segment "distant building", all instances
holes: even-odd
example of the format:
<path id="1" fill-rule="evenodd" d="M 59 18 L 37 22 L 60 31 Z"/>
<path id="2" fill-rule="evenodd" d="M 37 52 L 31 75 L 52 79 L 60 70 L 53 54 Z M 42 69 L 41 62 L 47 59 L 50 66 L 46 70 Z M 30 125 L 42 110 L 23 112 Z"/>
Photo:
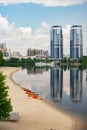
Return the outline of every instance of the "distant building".
<path id="1" fill-rule="evenodd" d="M 3 58 L 5 59 L 9 59 L 11 56 L 10 50 L 7 49 L 6 43 L 0 43 L 0 49 L 3 53 Z"/>
<path id="2" fill-rule="evenodd" d="M 62 26 L 52 26 L 51 28 L 51 32 L 50 45 L 51 58 L 54 60 L 58 60 L 63 58 L 63 37 L 62 30 Z"/>
<path id="3" fill-rule="evenodd" d="M 6 43 L 0 43 L 0 50 L 5 51 L 7 51 L 7 48 Z"/>
<path id="4" fill-rule="evenodd" d="M 8 51 L 3 51 L 3 58 L 5 59 L 9 59 L 11 56 L 10 50 Z"/>
<path id="5" fill-rule="evenodd" d="M 33 59 L 34 58 L 44 58 L 42 59 L 47 58 L 49 57 L 49 52 L 46 50 L 34 49 L 29 48 L 28 50 L 27 48 L 27 57 L 29 57 Z"/>
<path id="6" fill-rule="evenodd" d="M 41 53 L 43 53 L 43 55 L 49 56 L 49 51 L 47 50 L 45 50 Z"/>
<path id="7" fill-rule="evenodd" d="M 17 58 L 21 58 L 21 55 L 19 51 L 14 51 L 12 55 L 12 57 Z"/>
<path id="8" fill-rule="evenodd" d="M 77 59 L 83 56 L 83 50 L 82 37 L 82 26 L 80 25 L 75 25 L 71 27 L 70 34 L 70 59 L 73 59 L 71 60 L 76 59 Z"/>
<path id="9" fill-rule="evenodd" d="M 33 49 L 29 48 L 27 51 L 27 56 L 31 56 L 29 57 L 34 56 L 39 54 L 43 54 L 43 51 L 38 49 Z"/>

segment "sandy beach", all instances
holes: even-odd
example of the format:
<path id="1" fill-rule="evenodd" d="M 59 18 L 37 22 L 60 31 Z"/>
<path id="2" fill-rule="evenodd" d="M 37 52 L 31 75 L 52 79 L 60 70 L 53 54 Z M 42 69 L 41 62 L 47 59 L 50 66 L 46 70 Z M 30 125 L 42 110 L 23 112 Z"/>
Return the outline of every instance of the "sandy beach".
<path id="1" fill-rule="evenodd" d="M 9 122 L 11 121 L 5 122 L 0 121 L 0 130 L 83 130 L 82 126 L 83 126 L 80 120 L 80 119 L 77 118 L 71 115 L 67 114 L 66 113 L 56 109 L 42 100 L 36 99 L 31 98 L 26 95 L 24 90 L 19 87 L 21 86 L 19 86 L 12 81 L 11 77 L 12 73 L 18 70 L 18 68 L 12 67 L 0 67 L 0 71 L 4 71 L 2 72 L 7 76 L 6 79 L 6 83 L 9 87 L 9 96 L 11 99 L 12 104 L 14 113 L 15 112 L 19 112 L 20 116 L 20 119 L 16 122 Z"/>

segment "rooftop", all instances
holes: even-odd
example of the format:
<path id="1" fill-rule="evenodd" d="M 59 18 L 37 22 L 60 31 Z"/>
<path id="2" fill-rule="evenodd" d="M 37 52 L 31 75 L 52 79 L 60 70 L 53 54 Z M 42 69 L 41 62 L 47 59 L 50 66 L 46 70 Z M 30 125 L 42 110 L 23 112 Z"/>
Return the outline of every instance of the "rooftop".
<path id="1" fill-rule="evenodd" d="M 57 27 L 61 28 L 63 27 L 59 25 L 55 25 L 50 28 L 59 28 Z"/>
<path id="2" fill-rule="evenodd" d="M 71 26 L 71 28 L 76 27 L 83 27 L 80 25 L 75 25 Z"/>

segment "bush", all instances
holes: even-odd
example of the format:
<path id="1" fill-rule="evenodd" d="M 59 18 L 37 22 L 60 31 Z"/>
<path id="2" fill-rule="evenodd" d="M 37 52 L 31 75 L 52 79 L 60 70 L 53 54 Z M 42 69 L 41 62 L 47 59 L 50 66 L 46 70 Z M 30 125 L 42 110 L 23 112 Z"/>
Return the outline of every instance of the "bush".
<path id="1" fill-rule="evenodd" d="M 9 118 L 9 114 L 12 110 L 11 101 L 8 97 L 8 86 L 5 85 L 5 83 L 6 75 L 5 77 L 1 71 L 0 73 L 0 120 L 5 120 Z"/>

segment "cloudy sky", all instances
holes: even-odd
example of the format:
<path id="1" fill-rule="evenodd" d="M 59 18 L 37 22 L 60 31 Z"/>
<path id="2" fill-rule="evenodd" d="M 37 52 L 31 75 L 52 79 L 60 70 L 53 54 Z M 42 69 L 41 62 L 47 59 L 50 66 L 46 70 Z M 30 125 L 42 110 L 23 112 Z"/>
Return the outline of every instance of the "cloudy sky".
<path id="1" fill-rule="evenodd" d="M 23 55 L 26 55 L 26 50 L 29 48 L 35 48 L 47 50 L 50 50 L 50 30 L 51 26 L 56 25 L 61 25 L 63 28 L 63 39 L 64 50 L 64 54 L 67 55 L 69 54 L 70 42 L 69 44 L 70 31 L 70 27 L 73 25 L 82 25 L 83 29 L 83 49 L 84 55 L 86 54 L 87 40 L 87 0 L 41 0 L 0 0 L 0 43 L 5 42 L 7 45 L 9 49 L 11 49 L 12 53 L 14 51 L 21 51 L 19 52 Z"/>

